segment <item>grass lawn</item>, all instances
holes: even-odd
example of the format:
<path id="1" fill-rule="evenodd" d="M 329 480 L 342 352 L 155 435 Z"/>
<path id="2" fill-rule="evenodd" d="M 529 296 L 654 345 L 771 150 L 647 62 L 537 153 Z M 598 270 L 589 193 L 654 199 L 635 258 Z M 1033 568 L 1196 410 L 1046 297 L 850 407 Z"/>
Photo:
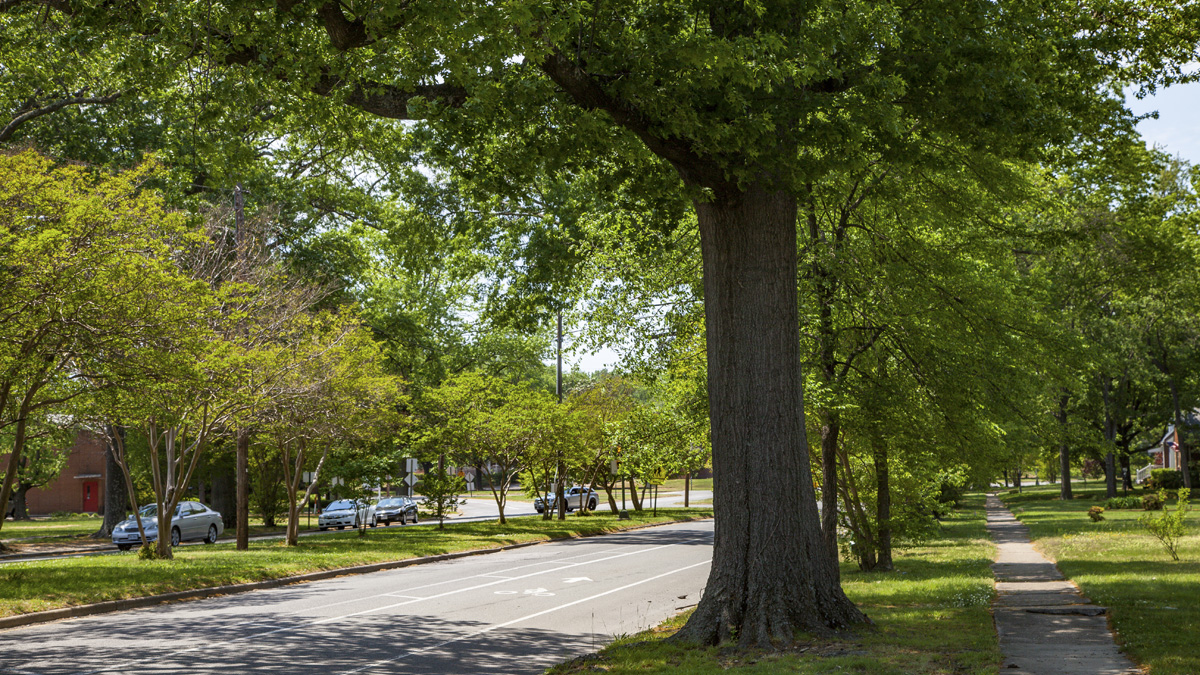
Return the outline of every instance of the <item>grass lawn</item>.
<path id="1" fill-rule="evenodd" d="M 53 537 L 64 538 L 85 536 L 97 531 L 102 523 L 102 517 L 73 516 L 62 518 L 19 521 L 5 520 L 0 531 L 0 540 L 8 540 L 41 537 Z"/>
<path id="2" fill-rule="evenodd" d="M 668 479 L 660 488 L 660 493 L 669 491 L 674 492 L 683 492 L 685 485 L 685 479 Z M 692 479 L 690 487 L 691 490 L 712 490 L 713 484 L 713 478 L 706 479 Z"/>
<path id="3" fill-rule="evenodd" d="M 309 572 L 460 551 L 493 548 L 509 544 L 613 531 L 653 522 L 664 523 L 711 515 L 711 509 L 666 511 L 654 519 L 647 514 L 620 521 L 610 514 L 568 518 L 564 521 L 543 521 L 538 517 L 513 518 L 506 527 L 493 522 L 452 523 L 440 531 L 434 526 L 375 528 L 363 539 L 354 531 L 300 539 L 299 547 L 287 548 L 281 540 L 252 542 L 248 551 L 236 551 L 231 544 L 177 548 L 174 561 L 142 561 L 133 553 L 0 565 L 0 617 L 93 602 L 283 577 Z"/>
<path id="4" fill-rule="evenodd" d="M 1124 650 L 1139 663 L 1150 667 L 1152 675 L 1194 675 L 1200 672 L 1200 508 L 1189 513 L 1189 535 L 1181 542 L 1179 562 L 1172 561 L 1163 546 L 1137 523 L 1144 510 L 1105 510 L 1105 520 L 1095 524 L 1085 515 L 1089 507 L 1104 503 L 1103 488 L 1082 490 L 1084 499 L 1059 502 L 1057 486 L 1025 489 L 1023 494 L 1000 495 L 1021 521 L 1027 524 L 1038 549 L 1057 562 L 1062 572 L 1074 581 L 1093 602 L 1106 607 Z"/>
<path id="5" fill-rule="evenodd" d="M 831 638 L 805 640 L 795 651 L 774 653 L 744 653 L 713 648 L 689 648 L 662 641 L 680 626 L 686 615 L 646 632 L 618 640 L 595 657 L 563 664 L 547 672 L 560 675 L 601 671 L 608 673 L 665 673 L 689 675 L 714 675 L 734 669 L 738 674 L 793 673 L 859 673 L 873 675 L 995 675 L 1001 659 L 989 606 L 994 593 L 990 566 L 994 549 L 984 529 L 983 497 L 971 497 L 962 510 L 947 518 L 925 544 L 898 552 L 895 571 L 887 573 L 862 573 L 850 564 L 842 564 L 843 588 L 876 623 L 875 629 L 866 627 Z"/>

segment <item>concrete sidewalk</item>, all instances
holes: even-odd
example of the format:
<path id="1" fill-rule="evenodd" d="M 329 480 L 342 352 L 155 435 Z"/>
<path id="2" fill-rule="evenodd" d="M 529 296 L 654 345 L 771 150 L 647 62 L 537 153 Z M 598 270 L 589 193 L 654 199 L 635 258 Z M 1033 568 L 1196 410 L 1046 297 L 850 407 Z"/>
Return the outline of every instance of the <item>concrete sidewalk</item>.
<path id="1" fill-rule="evenodd" d="M 997 545 L 997 557 L 993 567 L 998 595 L 992 609 L 1004 658 L 1000 673 L 1038 675 L 1134 675 L 1141 672 L 1128 658 L 1119 652 L 1107 624 L 1105 608 L 1091 604 L 1070 581 L 1066 580 L 1054 564 L 1033 548 L 1027 530 L 995 495 L 989 495 L 986 504 L 988 530 Z"/>

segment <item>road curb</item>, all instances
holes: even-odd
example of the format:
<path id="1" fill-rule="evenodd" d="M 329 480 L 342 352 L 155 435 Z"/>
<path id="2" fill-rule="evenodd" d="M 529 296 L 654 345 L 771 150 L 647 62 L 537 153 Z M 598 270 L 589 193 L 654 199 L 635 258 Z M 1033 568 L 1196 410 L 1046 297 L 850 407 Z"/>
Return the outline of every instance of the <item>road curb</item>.
<path id="1" fill-rule="evenodd" d="M 166 593 L 162 594 L 79 605 L 0 618 L 0 631 L 35 624 L 149 607 L 162 604 L 236 594 L 328 579 L 340 576 L 357 575 L 505 551 L 568 540 L 602 536 L 689 522 L 708 520 L 713 517 L 707 516 L 661 523 L 645 524 L 613 531 L 574 535 L 537 541 L 524 542 L 492 548 L 479 549 L 326 570 L 268 580 Z"/>

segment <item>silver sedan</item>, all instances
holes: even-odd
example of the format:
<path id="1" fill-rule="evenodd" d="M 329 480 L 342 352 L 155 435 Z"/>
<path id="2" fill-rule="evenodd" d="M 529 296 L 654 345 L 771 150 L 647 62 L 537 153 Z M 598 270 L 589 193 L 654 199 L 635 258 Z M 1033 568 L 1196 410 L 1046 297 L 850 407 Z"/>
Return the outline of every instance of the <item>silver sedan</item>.
<path id="1" fill-rule="evenodd" d="M 170 540 L 173 547 L 184 541 L 191 540 L 201 540 L 208 544 L 214 543 L 223 531 L 223 520 L 220 513 L 198 502 L 189 501 L 178 504 L 171 520 Z M 136 519 L 132 517 L 115 526 L 112 535 L 112 541 L 120 550 L 128 550 L 141 542 Z M 142 507 L 139 512 L 148 542 L 157 541 L 159 535 L 156 503 Z"/>

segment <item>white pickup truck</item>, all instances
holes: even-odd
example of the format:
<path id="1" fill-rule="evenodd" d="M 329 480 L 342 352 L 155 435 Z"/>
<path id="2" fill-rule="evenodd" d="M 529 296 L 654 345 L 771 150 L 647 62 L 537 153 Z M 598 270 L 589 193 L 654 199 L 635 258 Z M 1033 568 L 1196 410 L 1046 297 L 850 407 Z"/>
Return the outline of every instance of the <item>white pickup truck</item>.
<path id="1" fill-rule="evenodd" d="M 576 486 L 568 489 L 565 494 L 566 508 L 568 512 L 581 508 L 585 502 L 589 511 L 595 510 L 598 504 L 598 499 L 596 494 L 593 490 L 584 487 Z M 534 502 L 534 507 L 538 513 L 542 513 L 545 508 L 542 498 L 537 498 Z M 554 496 L 551 494 L 550 503 L 551 508 L 554 508 Z"/>

